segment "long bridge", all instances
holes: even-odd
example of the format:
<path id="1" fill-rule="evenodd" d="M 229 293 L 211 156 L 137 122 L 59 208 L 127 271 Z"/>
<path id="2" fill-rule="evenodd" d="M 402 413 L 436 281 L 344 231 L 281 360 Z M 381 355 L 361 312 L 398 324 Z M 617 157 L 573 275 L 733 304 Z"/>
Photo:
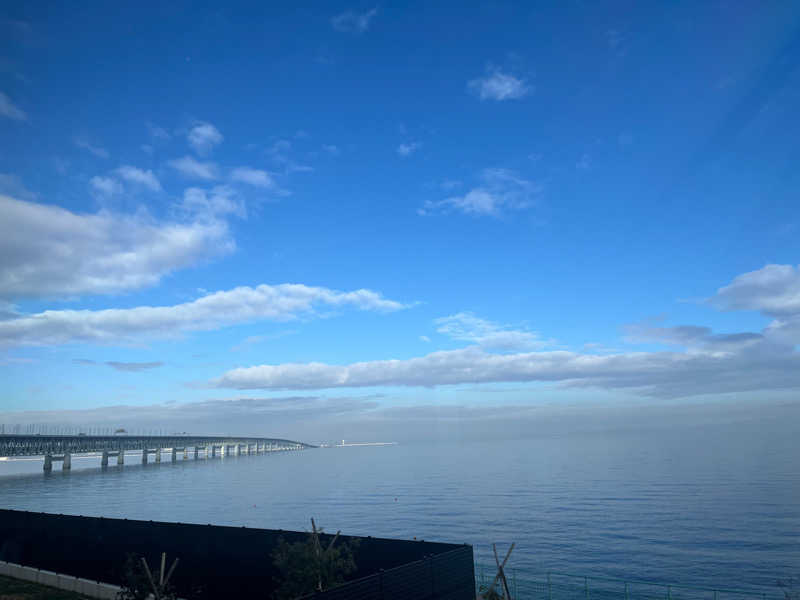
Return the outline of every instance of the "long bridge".
<path id="1" fill-rule="evenodd" d="M 201 453 L 208 458 L 230 454 L 236 455 L 280 451 L 292 451 L 315 447 L 311 445 L 286 439 L 254 437 L 176 435 L 168 436 L 112 435 L 57 435 L 1 434 L 0 439 L 0 457 L 34 456 L 44 456 L 44 472 L 52 472 L 53 462 L 62 462 L 62 470 L 71 469 L 71 458 L 73 454 L 86 453 L 101 453 L 101 466 L 108 466 L 110 457 L 115 457 L 118 465 L 124 464 L 126 451 L 141 451 L 141 464 L 147 464 L 149 455 L 153 453 L 155 462 L 161 462 L 162 451 L 170 452 L 172 462 L 177 460 L 178 453 L 182 453 L 182 459 L 187 459 L 191 448 L 195 460 Z"/>

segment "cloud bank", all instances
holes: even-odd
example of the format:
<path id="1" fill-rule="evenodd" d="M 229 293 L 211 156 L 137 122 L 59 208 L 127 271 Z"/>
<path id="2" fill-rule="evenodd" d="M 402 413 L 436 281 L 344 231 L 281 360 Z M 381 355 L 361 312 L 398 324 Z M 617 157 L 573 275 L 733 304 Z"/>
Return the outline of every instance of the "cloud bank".
<path id="1" fill-rule="evenodd" d="M 153 285 L 172 271 L 189 266 L 209 257 L 228 253 L 235 248 L 226 223 L 221 220 L 192 216 L 185 222 L 157 222 L 144 215 L 119 215 L 103 211 L 91 214 L 78 214 L 59 207 L 0 196 L 0 293 L 0 298 L 11 299 L 29 297 L 57 297 L 117 293 Z"/>
<path id="2" fill-rule="evenodd" d="M 288 321 L 306 315 L 313 315 L 316 308 L 350 308 L 373 311 L 393 311 L 407 308 L 405 304 L 384 298 L 374 291 L 363 289 L 347 292 L 298 284 L 264 285 L 254 287 L 239 287 L 206 295 L 194 301 L 170 306 L 143 306 L 127 309 L 85 310 L 50 310 L 0 321 L 0 346 L 43 345 L 56 345 L 79 342 L 106 344 L 129 344 L 145 338 L 164 338 L 173 337 L 189 331 L 210 330 L 239 323 L 267 320 L 272 321 Z"/>

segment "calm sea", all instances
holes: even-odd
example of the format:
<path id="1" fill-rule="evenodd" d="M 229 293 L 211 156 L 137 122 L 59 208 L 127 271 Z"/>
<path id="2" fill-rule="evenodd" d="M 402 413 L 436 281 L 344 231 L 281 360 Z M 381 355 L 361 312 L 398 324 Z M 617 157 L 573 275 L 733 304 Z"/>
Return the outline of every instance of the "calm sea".
<path id="1" fill-rule="evenodd" d="M 746 432 L 733 426 L 666 431 L 573 434 L 504 442 L 419 443 L 382 447 L 355 447 L 316 449 L 300 452 L 194 461 L 141 465 L 132 454 L 123 468 L 98 469 L 99 459 L 73 459 L 73 472 L 42 475 L 40 461 L 0 462 L 0 506 L 57 513 L 305 530 L 312 516 L 329 531 L 341 529 L 343 533 L 471 543 L 479 562 L 489 564 L 491 542 L 498 542 L 502 552 L 511 542 L 517 542 L 510 564 L 524 590 L 526 579 L 537 578 L 549 570 L 586 575 L 653 580 L 723 588 L 773 587 L 777 579 L 800 574 L 800 440 L 791 426 L 779 432 Z"/>

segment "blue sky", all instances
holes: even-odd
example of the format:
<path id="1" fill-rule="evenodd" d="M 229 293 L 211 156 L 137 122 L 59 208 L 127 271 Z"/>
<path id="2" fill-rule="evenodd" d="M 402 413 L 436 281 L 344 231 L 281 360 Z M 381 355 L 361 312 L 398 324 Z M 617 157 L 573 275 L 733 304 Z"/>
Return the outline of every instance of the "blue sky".
<path id="1" fill-rule="evenodd" d="M 747 401 L 792 396 L 800 385 L 799 149 L 800 7 L 791 3 L 568 3 L 445 3 L 170 6 L 5 4 L 0 17 L 0 378 L 0 407 L 9 421 L 113 421 L 111 406 L 127 405 L 131 422 L 179 421 L 198 406 L 211 407 L 194 426 L 213 430 L 217 415 L 240 414 L 226 426 L 261 430 L 274 414 L 297 414 L 285 426 L 302 436 L 305 406 L 320 417 L 313 434 L 333 436 L 412 408 L 436 423 L 445 407 L 482 420 L 509 407 L 629 403 Z"/>

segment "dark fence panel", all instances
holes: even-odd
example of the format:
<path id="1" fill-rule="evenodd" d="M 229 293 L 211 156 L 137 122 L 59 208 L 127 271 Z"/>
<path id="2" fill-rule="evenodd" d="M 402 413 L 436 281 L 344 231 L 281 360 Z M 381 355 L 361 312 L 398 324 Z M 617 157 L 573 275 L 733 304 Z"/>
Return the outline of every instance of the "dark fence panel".
<path id="1" fill-rule="evenodd" d="M 473 553 L 471 546 L 463 545 L 442 554 L 428 556 L 422 560 L 383 571 L 365 578 L 345 584 L 334 589 L 308 596 L 305 600 L 413 600 L 474 600 L 475 593 Z"/>
<path id="2" fill-rule="evenodd" d="M 58 515 L 0 509 L 0 559 L 95 580 L 120 583 L 123 565 L 128 552 L 144 556 L 153 566 L 165 551 L 169 562 L 174 556 L 181 559 L 173 578 L 180 595 L 202 598 L 224 598 L 228 597 L 269 598 L 278 574 L 273 567 L 271 555 L 281 537 L 290 543 L 306 540 L 303 532 Z M 426 579 L 424 558 L 431 556 L 435 585 L 441 585 L 442 592 L 450 593 L 448 576 L 458 582 L 469 577 L 472 595 L 445 596 L 441 598 L 474 598 L 472 547 L 451 544 L 366 537 L 340 536 L 341 541 L 359 540 L 356 558 L 358 570 L 351 577 L 362 579 L 342 587 L 352 587 L 352 594 L 324 598 L 381 599 L 370 576 L 382 570 L 407 569 L 409 577 Z M 443 558 L 454 549 L 464 555 L 463 561 Z M 321 540 L 327 545 L 333 537 L 324 533 Z M 386 600 L 398 596 L 385 596 Z"/>

